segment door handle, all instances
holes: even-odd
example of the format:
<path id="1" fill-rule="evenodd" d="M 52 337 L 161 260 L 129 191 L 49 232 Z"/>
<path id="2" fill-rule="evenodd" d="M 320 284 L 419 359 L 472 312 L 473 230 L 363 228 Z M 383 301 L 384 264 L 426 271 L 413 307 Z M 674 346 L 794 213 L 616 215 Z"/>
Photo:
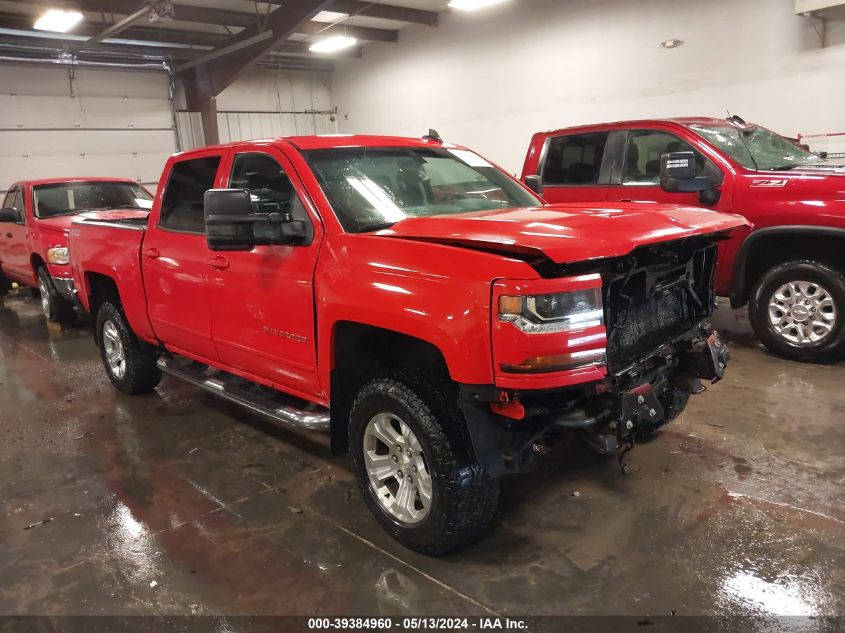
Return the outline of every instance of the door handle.
<path id="1" fill-rule="evenodd" d="M 229 268 L 230 264 L 228 260 L 220 256 L 217 256 L 210 260 L 209 263 L 211 267 L 217 270 L 224 270 Z"/>
<path id="2" fill-rule="evenodd" d="M 156 259 L 160 257 L 160 253 L 158 249 L 154 248 L 149 248 L 144 251 L 144 255 L 149 258 L 152 259 Z"/>
<path id="3" fill-rule="evenodd" d="M 626 198 L 624 199 L 620 199 L 619 202 L 627 203 L 631 203 L 634 201 L 631 199 Z"/>

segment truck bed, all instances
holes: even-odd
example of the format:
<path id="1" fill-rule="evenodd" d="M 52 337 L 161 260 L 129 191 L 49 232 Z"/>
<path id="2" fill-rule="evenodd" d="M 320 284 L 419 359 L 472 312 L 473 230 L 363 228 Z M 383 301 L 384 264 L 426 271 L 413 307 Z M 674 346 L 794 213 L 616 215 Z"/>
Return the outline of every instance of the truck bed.
<path id="1" fill-rule="evenodd" d="M 141 251 L 148 220 L 147 215 L 134 212 L 98 214 L 98 217 L 84 216 L 73 222 L 69 235 L 69 245 L 74 282 L 80 304 L 88 313 L 92 311 L 92 298 L 96 299 L 108 288 L 117 290 L 128 321 L 138 336 L 149 341 L 154 341 L 155 337 L 147 316 L 142 272 Z"/>

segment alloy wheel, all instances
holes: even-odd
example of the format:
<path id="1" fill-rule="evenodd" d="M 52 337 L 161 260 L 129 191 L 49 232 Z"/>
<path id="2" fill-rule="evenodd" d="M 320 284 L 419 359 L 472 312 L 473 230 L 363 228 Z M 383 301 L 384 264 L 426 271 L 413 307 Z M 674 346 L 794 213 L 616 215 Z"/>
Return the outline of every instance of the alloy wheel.
<path id="1" fill-rule="evenodd" d="M 431 509 L 433 492 L 432 480 L 425 455 L 420 442 L 408 425 L 397 416 L 389 413 L 376 414 L 368 423 L 363 434 L 365 466 L 371 487 L 382 508 L 392 517 L 407 524 L 418 524 L 427 517 Z"/>
<path id="2" fill-rule="evenodd" d="M 41 305 L 45 317 L 50 318 L 51 312 L 49 289 L 45 280 L 43 277 L 39 277 L 39 289 Z"/>
<path id="3" fill-rule="evenodd" d="M 117 327 L 110 319 L 103 323 L 102 337 L 103 348 L 110 371 L 115 378 L 119 380 L 125 376 L 126 370 L 126 360 L 123 345 Z"/>
<path id="4" fill-rule="evenodd" d="M 777 288 L 770 298 L 768 308 L 769 323 L 777 334 L 794 345 L 802 347 L 817 345 L 831 335 L 836 325 L 837 311 L 833 298 L 829 291 L 818 283 L 806 281 L 791 281 Z"/>

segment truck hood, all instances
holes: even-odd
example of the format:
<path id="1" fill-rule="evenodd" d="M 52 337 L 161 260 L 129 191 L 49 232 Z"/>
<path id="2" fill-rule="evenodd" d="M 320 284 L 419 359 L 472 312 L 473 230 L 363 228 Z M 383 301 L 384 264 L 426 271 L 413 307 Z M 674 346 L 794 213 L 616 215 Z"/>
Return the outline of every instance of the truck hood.
<path id="1" fill-rule="evenodd" d="M 519 208 L 405 219 L 378 234 L 398 238 L 422 240 L 524 254 L 542 254 L 559 264 L 626 255 L 639 246 L 694 236 L 727 231 L 750 224 L 742 216 L 719 213 L 699 208 L 660 204 L 612 203 L 593 207 L 576 204 L 558 204 L 532 208 Z"/>
<path id="2" fill-rule="evenodd" d="M 47 229 L 67 234 L 74 222 L 80 219 L 93 219 L 105 221 L 119 219 L 144 218 L 148 216 L 149 210 L 121 209 L 117 210 L 108 210 L 92 212 L 84 212 L 79 214 L 69 215 L 63 215 L 50 218 L 38 219 L 39 226 L 42 230 Z"/>

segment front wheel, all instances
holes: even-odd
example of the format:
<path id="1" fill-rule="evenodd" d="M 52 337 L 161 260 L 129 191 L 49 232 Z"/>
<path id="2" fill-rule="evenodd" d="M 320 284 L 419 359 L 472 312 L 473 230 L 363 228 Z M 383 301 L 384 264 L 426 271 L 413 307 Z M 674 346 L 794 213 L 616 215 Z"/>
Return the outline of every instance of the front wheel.
<path id="1" fill-rule="evenodd" d="M 157 366 L 155 355 L 146 343 L 140 341 L 131 329 L 120 305 L 104 301 L 97 310 L 96 325 L 96 333 L 103 365 L 110 380 L 117 389 L 128 394 L 139 394 L 152 391 L 161 379 L 161 373 Z"/>
<path id="2" fill-rule="evenodd" d="M 76 320 L 76 315 L 72 304 L 59 294 L 46 268 L 42 266 L 37 272 L 38 282 L 38 293 L 40 298 L 41 306 L 45 317 L 49 321 L 60 323 L 68 323 Z"/>
<path id="3" fill-rule="evenodd" d="M 359 392 L 352 407 L 349 433 L 352 456 L 357 480 L 368 507 L 385 530 L 405 546 L 428 555 L 442 555 L 467 545 L 481 537 L 493 521 L 498 500 L 498 482 L 474 463 L 468 441 L 462 431 L 465 425 L 459 410 L 442 381 L 413 373 L 403 373 L 367 383 Z"/>
<path id="4" fill-rule="evenodd" d="M 800 260 L 781 264 L 772 268 L 759 279 L 753 288 L 749 308 L 749 317 L 753 328 L 758 337 L 772 352 L 789 359 L 803 361 L 824 361 L 842 351 L 845 340 L 845 276 L 839 271 L 825 263 L 809 260 Z"/>

